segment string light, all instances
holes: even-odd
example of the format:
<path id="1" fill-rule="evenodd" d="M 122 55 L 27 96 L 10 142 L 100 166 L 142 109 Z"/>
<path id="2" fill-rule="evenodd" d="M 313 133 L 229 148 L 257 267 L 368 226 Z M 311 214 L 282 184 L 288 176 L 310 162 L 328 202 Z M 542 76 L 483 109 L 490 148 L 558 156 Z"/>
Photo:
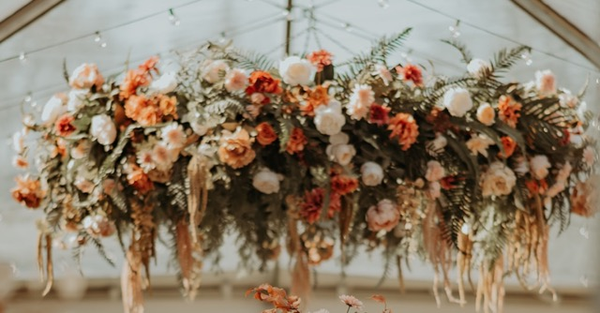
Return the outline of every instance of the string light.
<path id="1" fill-rule="evenodd" d="M 525 52 L 521 54 L 521 58 L 525 61 L 525 63 L 527 66 L 531 66 L 533 63 L 533 61 L 529 52 Z"/>
<path id="2" fill-rule="evenodd" d="M 170 22 L 172 25 L 177 27 L 178 26 L 181 24 L 180 20 L 175 14 L 173 9 L 172 8 L 167 12 L 169 12 L 169 16 L 168 18 Z"/>
<path id="3" fill-rule="evenodd" d="M 389 0 L 378 0 L 378 4 L 381 8 L 385 9 L 389 8 L 390 5 Z"/>
<path id="4" fill-rule="evenodd" d="M 348 32 L 352 32 L 353 30 L 352 26 L 348 23 L 342 23 L 342 27 Z"/>
<path id="5" fill-rule="evenodd" d="M 220 33 L 219 43 L 223 44 L 224 43 L 227 41 L 226 32 L 225 33 L 224 31 Z"/>
<path id="6" fill-rule="evenodd" d="M 27 56 L 25 52 L 21 52 L 18 57 L 19 61 L 23 64 L 27 63 Z"/>
<path id="7" fill-rule="evenodd" d="M 99 31 L 98 30 L 95 34 L 94 38 L 94 42 L 96 42 L 101 48 L 105 48 L 107 47 L 107 43 L 103 38 Z"/>
<path id="8" fill-rule="evenodd" d="M 582 226 L 584 227 L 581 227 L 579 231 L 580 235 L 586 239 L 589 239 L 589 231 L 586 226 Z"/>
<path id="9" fill-rule="evenodd" d="M 456 25 L 450 25 L 448 29 L 452 35 L 452 37 L 456 39 L 457 38 L 461 36 L 460 27 L 460 20 L 457 20 L 455 24 Z"/>

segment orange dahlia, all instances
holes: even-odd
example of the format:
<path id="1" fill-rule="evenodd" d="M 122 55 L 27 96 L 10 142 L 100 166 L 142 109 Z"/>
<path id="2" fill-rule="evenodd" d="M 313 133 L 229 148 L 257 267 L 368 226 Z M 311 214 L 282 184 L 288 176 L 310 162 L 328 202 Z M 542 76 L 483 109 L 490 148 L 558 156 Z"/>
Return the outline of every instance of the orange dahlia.
<path id="1" fill-rule="evenodd" d="M 501 120 L 510 126 L 510 127 L 515 128 L 517 124 L 518 120 L 520 116 L 520 112 L 522 105 L 514 100 L 512 97 L 504 95 L 500 97 L 498 104 L 499 114 L 500 121 Z"/>
<path id="2" fill-rule="evenodd" d="M 273 128 L 270 124 L 266 122 L 263 122 L 256 126 L 257 135 L 256 140 L 257 138 L 258 143 L 264 146 L 270 145 L 272 143 L 278 138 L 277 134 Z"/>
<path id="3" fill-rule="evenodd" d="M 415 143 L 419 134 L 418 126 L 415 120 L 412 115 L 404 113 L 397 113 L 394 117 L 390 119 L 389 124 L 387 129 L 391 131 L 389 138 L 397 137 L 398 141 L 401 146 L 403 151 L 405 151 L 409 149 L 413 143 Z"/>

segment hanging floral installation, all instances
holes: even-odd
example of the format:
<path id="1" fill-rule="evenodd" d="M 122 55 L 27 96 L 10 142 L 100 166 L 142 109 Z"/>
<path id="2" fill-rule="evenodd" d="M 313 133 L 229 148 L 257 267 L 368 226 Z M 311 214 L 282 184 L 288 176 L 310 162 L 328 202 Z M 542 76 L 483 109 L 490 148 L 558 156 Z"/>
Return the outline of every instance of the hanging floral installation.
<path id="1" fill-rule="evenodd" d="M 589 217 L 595 213 L 595 143 L 584 134 L 591 116 L 579 95 L 558 88 L 551 71 L 537 72 L 532 83 L 502 82 L 501 77 L 529 48 L 521 47 L 499 51 L 490 62 L 473 58 L 462 44 L 448 41 L 461 52 L 466 71 L 461 77 L 444 77 L 415 64 L 388 64 L 389 55 L 400 46 L 409 31 L 378 41 L 369 52 L 337 64 L 331 54 L 323 49 L 304 56 L 290 56 L 276 65 L 264 56 L 210 43 L 180 55 L 180 72 L 160 73 L 156 57 L 119 75 L 104 78 L 94 64 L 83 64 L 66 76 L 71 90 L 51 97 L 40 116 L 25 113 L 22 130 L 14 135 L 15 165 L 29 172 L 19 177 L 11 195 L 28 209 L 43 209 L 47 217 L 39 226 L 38 256 L 41 273 L 52 286 L 52 243 L 71 233 L 77 234 L 74 252 L 79 257 L 82 247 L 93 245 L 104 255 L 103 241 L 116 236 L 127 261 L 121 277 L 126 312 L 142 312 L 142 292 L 150 283 L 149 262 L 156 257 L 157 234 L 164 229 L 173 237 L 172 249 L 185 295 L 193 298 L 200 284 L 203 261 L 217 260 L 226 235 L 234 230 L 239 246 L 240 259 L 244 267 L 264 269 L 267 263 L 278 258 L 283 246 L 292 257 L 293 293 L 305 298 L 309 288 L 310 268 L 332 257 L 337 246 L 346 265 L 361 251 L 382 250 L 386 265 L 382 273 L 397 265 L 399 275 L 412 255 L 430 262 L 434 278 L 451 302 L 465 304 L 465 279 L 470 283 L 473 271 L 479 274 L 475 287 L 478 307 L 501 309 L 504 295 L 503 278 L 514 274 L 525 287 L 551 291 L 547 252 L 551 225 L 566 229 L 571 213 Z M 447 272 L 455 265 L 459 276 L 456 296 Z M 24 145 L 26 135 L 35 138 L 35 143 Z"/>

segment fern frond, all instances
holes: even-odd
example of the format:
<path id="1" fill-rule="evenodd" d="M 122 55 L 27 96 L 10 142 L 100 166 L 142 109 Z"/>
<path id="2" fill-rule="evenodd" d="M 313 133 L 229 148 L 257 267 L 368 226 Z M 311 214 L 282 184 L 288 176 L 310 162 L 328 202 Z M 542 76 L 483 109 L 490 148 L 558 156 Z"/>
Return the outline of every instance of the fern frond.
<path id="1" fill-rule="evenodd" d="M 473 58 L 472 54 L 468 49 L 465 44 L 459 41 L 454 39 L 452 40 L 445 40 L 445 39 L 440 41 L 450 45 L 455 48 L 461 53 L 462 57 L 462 62 L 466 64 L 469 64 Z"/>

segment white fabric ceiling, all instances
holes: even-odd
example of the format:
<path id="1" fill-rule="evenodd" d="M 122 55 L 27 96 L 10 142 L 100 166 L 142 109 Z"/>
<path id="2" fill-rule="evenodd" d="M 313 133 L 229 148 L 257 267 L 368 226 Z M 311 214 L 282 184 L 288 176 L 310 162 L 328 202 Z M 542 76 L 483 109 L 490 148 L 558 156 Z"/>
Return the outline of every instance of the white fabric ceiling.
<path id="1" fill-rule="evenodd" d="M 62 77 L 63 58 L 71 69 L 83 62 L 95 62 L 104 72 L 115 72 L 122 68 L 127 58 L 134 62 L 158 53 L 167 58 L 169 50 L 192 47 L 207 39 L 217 40 L 223 31 L 239 46 L 257 51 L 270 52 L 273 58 L 281 57 L 284 34 L 283 9 L 258 0 L 207 0 L 195 2 L 174 11 L 182 23 L 177 27 L 170 25 L 167 9 L 187 4 L 191 0 L 137 0 L 133 1 L 111 0 L 74 0 L 65 2 L 34 23 L 0 45 L 0 60 L 48 46 L 129 22 L 157 12 L 157 16 L 101 33 L 108 46 L 102 49 L 90 36 L 27 55 L 27 63 L 14 59 L 0 63 L 0 138 L 8 138 L 19 126 L 19 104 L 28 92 L 33 92 L 33 101 L 42 105 L 50 95 L 68 88 Z M 369 47 L 369 41 L 356 35 L 373 38 L 399 31 L 407 27 L 415 28 L 405 47 L 414 61 L 425 64 L 431 59 L 436 71 L 450 74 L 462 71 L 458 53 L 438 40 L 449 37 L 448 25 L 455 24 L 453 20 L 404 0 L 391 0 L 387 9 L 381 8 L 376 0 L 335 0 L 316 11 L 317 18 L 323 21 L 316 26 L 331 35 L 337 43 L 321 34 L 320 40 L 323 47 L 333 52 L 338 61 L 346 59 L 351 51 L 359 51 Z M 467 22 L 581 65 L 576 66 L 534 51 L 531 66 L 522 65 L 507 75 L 507 79 L 531 80 L 536 70 L 550 68 L 557 74 L 560 85 L 576 91 L 584 83 L 593 65 L 507 0 L 469 1 L 428 0 L 425 4 Z M 14 203 L 7 191 L 13 186 L 13 178 L 18 172 L 10 167 L 12 152 L 8 148 L 0 149 L 0 212 L 0 261 L 14 262 L 22 279 L 35 278 L 35 219 L 41 217 L 41 212 L 31 212 Z M 571 229 L 553 242 L 551 248 L 551 263 L 555 282 L 564 286 L 581 286 L 581 275 L 593 276 L 590 270 L 593 264 L 592 243 L 579 233 L 584 223 L 594 237 L 596 233 L 595 223 L 574 219 Z M 570 1 L 555 0 L 547 2 L 576 18 L 591 38 L 600 39 L 600 2 L 594 0 Z M 477 57 L 490 58 L 497 49 L 514 44 L 463 24 L 460 39 L 467 43 Z M 89 276 L 115 277 L 120 270 L 111 268 L 90 250 L 84 261 L 84 272 Z M 371 260 L 365 255 L 347 271 L 354 274 L 380 275 L 382 271 L 379 258 L 376 253 Z M 224 248 L 223 269 L 234 270 L 238 261 L 233 243 Z M 17 1 L 1 1 L 0 6 L 0 19 L 17 9 Z M 426 266 L 416 268 L 407 278 L 430 279 L 432 275 Z M 296 36 L 292 44 L 294 53 L 305 52 L 306 34 Z M 600 88 L 592 84 L 587 100 L 591 107 L 597 108 Z M 297 10 L 293 29 L 295 34 L 303 31 L 308 23 Z M 56 256 L 58 264 L 73 264 L 66 251 Z M 166 258 L 160 258 L 154 273 L 167 273 Z M 321 271 L 338 272 L 337 263 L 333 261 L 323 265 Z M 111 241 L 111 253 L 120 258 L 120 249 Z M 314 37 L 308 40 L 308 50 L 317 48 Z M 308 5 L 309 0 L 295 0 L 299 5 Z M 169 255 L 165 248 L 159 248 L 159 255 Z M 344 30 L 343 23 L 350 23 L 350 31 Z M 262 24 L 262 28 L 239 34 Z M 331 1 L 314 1 L 317 6 Z M 284 0 L 270 0 L 283 6 Z M 58 266 L 59 275 L 64 266 Z"/>

